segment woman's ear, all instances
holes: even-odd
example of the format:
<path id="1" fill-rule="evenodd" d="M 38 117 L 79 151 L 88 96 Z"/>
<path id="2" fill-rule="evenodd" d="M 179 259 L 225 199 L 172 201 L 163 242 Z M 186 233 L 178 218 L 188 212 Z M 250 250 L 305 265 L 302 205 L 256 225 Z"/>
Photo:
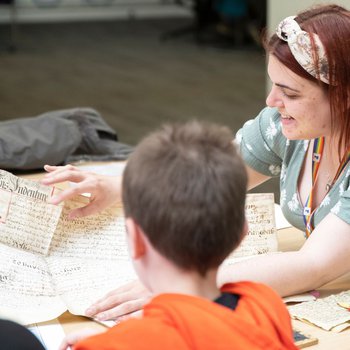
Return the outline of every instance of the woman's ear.
<path id="1" fill-rule="evenodd" d="M 145 255 L 146 249 L 144 234 L 142 230 L 136 222 L 131 218 L 126 218 L 125 223 L 127 234 L 127 236 L 128 246 L 131 258 L 135 260 Z"/>

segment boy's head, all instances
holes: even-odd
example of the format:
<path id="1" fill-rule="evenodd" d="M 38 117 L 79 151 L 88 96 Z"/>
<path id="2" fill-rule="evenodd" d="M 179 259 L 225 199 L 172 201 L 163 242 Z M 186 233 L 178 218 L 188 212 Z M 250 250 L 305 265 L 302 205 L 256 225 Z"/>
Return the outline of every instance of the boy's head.
<path id="1" fill-rule="evenodd" d="M 167 125 L 143 139 L 130 157 L 124 172 L 122 194 L 126 218 L 133 219 L 142 230 L 154 248 L 162 255 L 184 270 L 194 270 L 204 276 L 209 269 L 217 268 L 224 259 L 241 242 L 245 220 L 245 202 L 247 177 L 244 164 L 232 143 L 232 135 L 229 129 L 213 124 L 202 123 L 193 121 L 183 124 Z"/>

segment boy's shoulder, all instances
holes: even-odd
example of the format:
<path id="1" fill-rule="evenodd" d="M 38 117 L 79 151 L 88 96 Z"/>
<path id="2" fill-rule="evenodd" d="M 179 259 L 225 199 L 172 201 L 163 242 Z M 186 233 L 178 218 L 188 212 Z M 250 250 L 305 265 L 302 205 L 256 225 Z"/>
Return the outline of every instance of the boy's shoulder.
<path id="1" fill-rule="evenodd" d="M 235 314 L 240 323 L 248 322 L 250 324 L 254 323 L 258 324 L 268 337 L 279 338 L 283 344 L 282 349 L 296 349 L 292 336 L 292 327 L 290 315 L 281 297 L 269 286 L 259 283 L 247 281 L 241 281 L 243 282 L 232 283 L 224 285 L 221 290 L 223 292 L 240 295 Z"/>
<path id="2" fill-rule="evenodd" d="M 283 301 L 279 295 L 270 287 L 264 284 L 255 282 L 247 281 L 241 281 L 243 282 L 231 283 L 225 284 L 221 289 L 222 292 L 235 294 L 239 296 L 239 303 L 237 309 L 238 312 L 242 312 L 242 309 L 247 308 L 250 310 L 252 309 L 258 309 L 262 310 L 266 313 L 273 315 L 277 315 L 279 317 L 283 316 L 289 321 L 290 317 L 286 307 Z"/>
<path id="3" fill-rule="evenodd" d="M 233 310 L 225 306 L 220 305 L 210 300 L 190 295 L 169 293 L 160 295 L 154 298 L 149 304 L 144 307 L 144 319 L 157 319 L 162 321 L 166 320 L 167 325 L 173 323 L 178 328 L 178 323 L 182 325 L 186 322 L 188 326 L 199 324 L 205 322 L 210 323 L 212 319 L 223 324 L 228 323 L 237 322 L 238 320 L 261 324 L 261 322 L 268 324 L 271 320 L 290 328 L 290 316 L 287 309 L 280 296 L 271 288 L 264 284 L 247 281 L 225 284 L 221 289 L 221 293 L 228 293 L 237 296 L 237 305 Z"/>
<path id="4" fill-rule="evenodd" d="M 287 309 L 280 296 L 268 286 L 258 283 L 248 281 L 226 284 L 220 291 L 238 295 L 237 307 L 233 310 L 206 299 L 187 295 L 173 294 L 166 294 L 156 297 L 145 309 L 145 318 L 159 317 L 164 324 L 177 330 L 185 340 L 187 344 L 195 344 L 194 348 L 206 349 L 211 348 L 209 344 L 216 344 L 222 340 L 227 344 L 235 344 L 237 349 L 296 349 L 293 342 L 291 320 Z"/>
<path id="5" fill-rule="evenodd" d="M 239 300 L 237 309 L 233 311 L 206 299 L 184 294 L 162 294 L 154 298 L 144 308 L 143 318 L 126 321 L 114 327 L 104 334 L 97 336 L 95 342 L 81 349 L 150 349 L 172 349 L 177 350 L 198 348 L 203 349 L 211 349 L 220 344 L 235 344 L 236 349 L 252 350 L 268 348 L 273 349 L 296 349 L 293 344 L 292 333 L 289 315 L 278 295 L 268 287 L 260 284 L 249 282 L 241 282 L 225 285 L 223 289 L 225 292 L 239 294 Z M 103 344 L 111 344 L 111 347 L 98 347 Z"/>
<path id="6" fill-rule="evenodd" d="M 278 300 L 278 303 L 282 301 L 281 297 L 270 287 L 265 284 L 249 281 L 239 281 L 241 282 L 229 283 L 226 284 L 221 287 L 221 292 L 236 294 L 249 299 L 258 299 L 262 296 L 266 297 L 266 298 L 274 300 Z"/>

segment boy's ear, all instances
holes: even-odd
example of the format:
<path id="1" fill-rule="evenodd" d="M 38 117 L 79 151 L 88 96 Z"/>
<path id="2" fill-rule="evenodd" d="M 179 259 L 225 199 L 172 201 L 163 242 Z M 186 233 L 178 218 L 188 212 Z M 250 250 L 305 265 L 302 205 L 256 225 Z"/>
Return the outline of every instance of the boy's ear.
<path id="1" fill-rule="evenodd" d="M 145 254 L 146 250 L 146 247 L 144 239 L 144 234 L 142 230 L 136 222 L 131 218 L 126 218 L 126 219 L 125 223 L 127 231 L 129 247 L 131 258 L 135 260 L 141 257 Z"/>

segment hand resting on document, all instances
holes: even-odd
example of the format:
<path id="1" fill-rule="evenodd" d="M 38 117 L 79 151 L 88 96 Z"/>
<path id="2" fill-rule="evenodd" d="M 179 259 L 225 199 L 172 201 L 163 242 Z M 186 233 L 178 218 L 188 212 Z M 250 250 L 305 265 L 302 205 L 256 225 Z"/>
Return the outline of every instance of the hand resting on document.
<path id="1" fill-rule="evenodd" d="M 76 184 L 68 188 L 51 198 L 51 204 L 57 204 L 63 201 L 71 198 L 79 194 L 90 193 L 90 202 L 85 206 L 75 209 L 70 212 L 69 217 L 71 219 L 95 214 L 108 207 L 118 202 L 121 202 L 121 177 L 117 176 L 116 177 L 96 174 L 95 173 L 81 170 L 77 167 L 71 165 L 61 166 L 55 166 L 45 165 L 44 168 L 47 172 L 41 181 L 42 184 L 47 185 L 53 185 L 67 181 L 73 182 Z"/>
<path id="2" fill-rule="evenodd" d="M 122 321 L 131 317 L 137 317 L 141 315 L 141 310 L 144 304 L 148 302 L 152 296 L 152 295 L 142 284 L 139 280 L 135 280 L 124 285 L 110 292 L 90 306 L 85 312 L 86 316 L 94 318 L 99 321 L 113 320 Z"/>
<path id="3" fill-rule="evenodd" d="M 56 204 L 80 194 L 87 193 L 91 193 L 89 205 L 72 210 L 69 215 L 71 219 L 95 214 L 108 207 L 116 203 L 121 201 L 121 177 L 108 176 L 96 174 L 92 172 L 85 171 L 71 165 L 61 166 L 55 166 L 45 165 L 44 169 L 48 172 L 40 182 L 46 185 L 54 185 L 62 182 L 69 181 L 77 184 L 62 191 L 51 199 L 51 204 Z M 135 280 L 124 285 L 110 292 L 90 306 L 86 311 L 86 316 L 93 318 L 99 321 L 115 320 L 119 321 L 139 315 L 144 304 L 148 302 L 152 295 L 142 284 L 139 280 Z"/>

